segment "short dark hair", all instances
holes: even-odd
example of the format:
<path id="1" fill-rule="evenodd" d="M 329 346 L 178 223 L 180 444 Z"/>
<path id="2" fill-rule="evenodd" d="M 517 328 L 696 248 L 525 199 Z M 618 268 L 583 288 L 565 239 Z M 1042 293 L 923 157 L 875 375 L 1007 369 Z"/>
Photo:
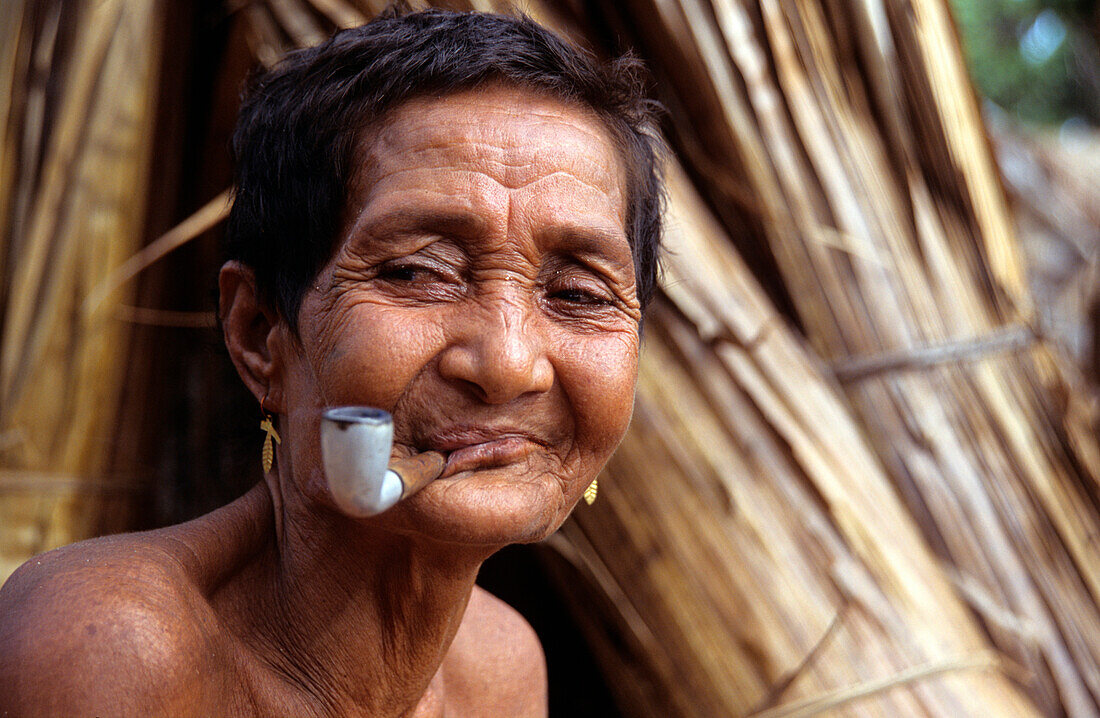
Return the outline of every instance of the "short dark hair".
<path id="1" fill-rule="evenodd" d="M 249 80 L 232 143 L 237 164 L 235 198 L 226 229 L 226 259 L 239 260 L 254 270 L 259 298 L 276 309 L 294 330 L 303 294 L 336 249 L 356 150 L 362 131 L 404 102 L 423 96 L 439 97 L 495 82 L 538 91 L 592 109 L 606 126 L 622 158 L 627 177 L 627 217 L 625 230 L 633 252 L 639 300 L 645 308 L 657 287 L 663 201 L 660 165 L 661 145 L 655 126 L 656 104 L 644 97 L 641 63 L 630 55 L 605 65 L 524 16 L 453 12 L 435 9 L 411 14 L 392 9 L 361 27 L 340 31 L 317 47 L 291 52 L 276 67 Z"/>

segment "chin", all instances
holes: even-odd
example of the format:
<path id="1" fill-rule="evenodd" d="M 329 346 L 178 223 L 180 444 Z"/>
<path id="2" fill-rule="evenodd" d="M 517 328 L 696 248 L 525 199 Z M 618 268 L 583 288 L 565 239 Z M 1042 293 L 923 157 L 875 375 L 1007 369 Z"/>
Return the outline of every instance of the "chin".
<path id="1" fill-rule="evenodd" d="M 392 519 L 401 524 L 401 529 L 443 542 L 499 548 L 509 544 L 537 542 L 551 535 L 565 520 L 579 496 L 565 496 L 559 479 L 549 474 L 518 479 L 507 471 L 488 471 L 465 472 L 434 482 L 417 494 L 391 509 Z"/>

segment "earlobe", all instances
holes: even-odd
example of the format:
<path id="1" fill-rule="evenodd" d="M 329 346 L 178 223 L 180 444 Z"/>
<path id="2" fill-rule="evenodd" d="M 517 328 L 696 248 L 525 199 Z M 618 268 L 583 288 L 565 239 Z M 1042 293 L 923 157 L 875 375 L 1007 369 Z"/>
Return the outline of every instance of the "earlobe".
<path id="1" fill-rule="evenodd" d="M 259 300 L 252 268 L 237 261 L 229 261 L 221 269 L 219 275 L 219 312 L 222 323 L 224 340 L 231 358 L 241 378 L 257 400 L 266 395 L 268 406 L 277 407 L 281 402 L 276 374 L 280 365 L 279 358 L 272 353 L 271 333 L 277 330 L 278 316 Z"/>

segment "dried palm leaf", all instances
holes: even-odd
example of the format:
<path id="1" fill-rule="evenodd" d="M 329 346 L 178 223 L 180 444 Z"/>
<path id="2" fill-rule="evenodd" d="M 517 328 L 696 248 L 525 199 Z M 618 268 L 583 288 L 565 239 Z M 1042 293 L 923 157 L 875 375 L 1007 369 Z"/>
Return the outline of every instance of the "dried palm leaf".
<path id="1" fill-rule="evenodd" d="M 1095 437 L 1066 410 L 1064 371 L 1038 337 L 1018 244 L 945 2 L 934 0 L 898 2 L 681 0 L 617 6 L 659 74 L 679 77 L 664 88 L 676 113 L 676 141 L 699 178 L 722 174 L 724 180 L 699 184 L 731 234 L 750 255 L 773 256 L 779 275 L 765 275 L 775 294 L 790 297 L 811 342 L 832 364 L 876 451 L 931 546 L 951 566 L 957 584 L 999 649 L 1029 671 L 1028 689 L 1044 712 L 1088 716 L 1100 713 L 1100 568 L 1093 539 L 1100 529 L 1095 490 L 1100 469 Z M 698 147 L 706 147 L 711 159 L 698 162 Z"/>
<path id="2" fill-rule="evenodd" d="M 139 246 L 142 237 L 146 187 L 158 79 L 161 9 L 157 3 L 95 2 L 18 3 L 15 16 L 5 13 L 0 44 L 18 59 L 4 64 L 3 85 L 19 89 L 4 95 L 3 227 L 0 364 L 0 577 L 34 553 L 105 531 L 127 527 L 125 507 L 132 505 L 132 483 L 102 475 L 110 452 L 126 363 L 127 325 L 114 319 L 115 304 L 107 302 L 97 311 L 84 311 L 84 295 Z M 61 88 L 57 104 L 45 101 L 48 85 Z M 31 489 L 22 478 L 29 472 L 44 479 Z M 120 519 L 104 526 L 107 515 Z"/>

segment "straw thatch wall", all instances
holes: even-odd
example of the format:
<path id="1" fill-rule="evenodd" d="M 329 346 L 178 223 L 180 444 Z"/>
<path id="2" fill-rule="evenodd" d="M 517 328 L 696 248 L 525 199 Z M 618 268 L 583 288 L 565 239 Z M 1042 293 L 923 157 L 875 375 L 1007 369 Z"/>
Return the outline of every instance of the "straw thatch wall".
<path id="1" fill-rule="evenodd" d="M 141 488 L 131 477 L 112 473 L 118 415 L 127 371 L 129 323 L 118 320 L 132 302 L 127 290 L 95 302 L 86 301 L 110 272 L 142 244 L 158 85 L 162 15 L 158 4 L 115 1 L 98 3 L 11 2 L 0 15 L 0 126 L 3 142 L 0 158 L 0 387 L 0 575 L 5 576 L 33 553 L 99 533 L 131 527 L 134 496 Z"/>
<path id="2" fill-rule="evenodd" d="M 661 22 L 638 23 L 639 43 L 658 55 L 663 66 L 688 67 L 698 82 L 668 84 L 690 122 L 679 125 L 685 146 L 708 147 L 710 172 L 716 156 L 735 169 L 729 190 L 715 181 L 701 186 L 719 209 L 752 199 L 722 215 L 730 234 L 774 258 L 783 284 L 810 341 L 831 367 L 899 495 L 997 646 L 1028 672 L 1028 688 L 1044 710 L 1094 715 L 1100 693 L 1100 611 L 1095 600 L 1100 584 L 1094 541 L 1100 518 L 1095 500 L 1095 437 L 1064 406 L 1070 387 L 1037 328 L 1010 216 L 945 3 L 916 1 L 908 3 L 794 3 L 716 4 L 713 16 L 684 1 L 681 13 L 659 9 Z M 744 214 L 764 231 L 745 232 Z"/>
<path id="3" fill-rule="evenodd" d="M 653 69 L 672 147 L 668 275 L 647 327 L 634 427 L 601 480 L 601 494 L 542 549 L 543 564 L 574 611 L 624 715 L 670 716 L 855 714 L 935 716 L 1100 715 L 1100 567 L 1095 548 L 1099 454 L 1085 393 L 1036 320 L 1012 219 L 943 0 L 689 0 L 576 3 L 560 1 L 525 9 L 603 54 L 634 47 Z M 240 447 L 255 423 L 223 361 L 216 357 L 204 282 L 216 265 L 214 228 L 225 211 L 224 141 L 244 68 L 363 20 L 381 6 L 338 0 L 285 0 L 223 5 L 189 16 L 173 3 L 18 3 L 0 22 L 0 77 L 12 100 L 3 107 L 0 284 L 0 546 L 7 569 L 34 551 L 94 533 L 173 519 L 210 507 L 256 478 Z M 190 214 L 189 219 L 126 262 L 142 243 Z"/>

